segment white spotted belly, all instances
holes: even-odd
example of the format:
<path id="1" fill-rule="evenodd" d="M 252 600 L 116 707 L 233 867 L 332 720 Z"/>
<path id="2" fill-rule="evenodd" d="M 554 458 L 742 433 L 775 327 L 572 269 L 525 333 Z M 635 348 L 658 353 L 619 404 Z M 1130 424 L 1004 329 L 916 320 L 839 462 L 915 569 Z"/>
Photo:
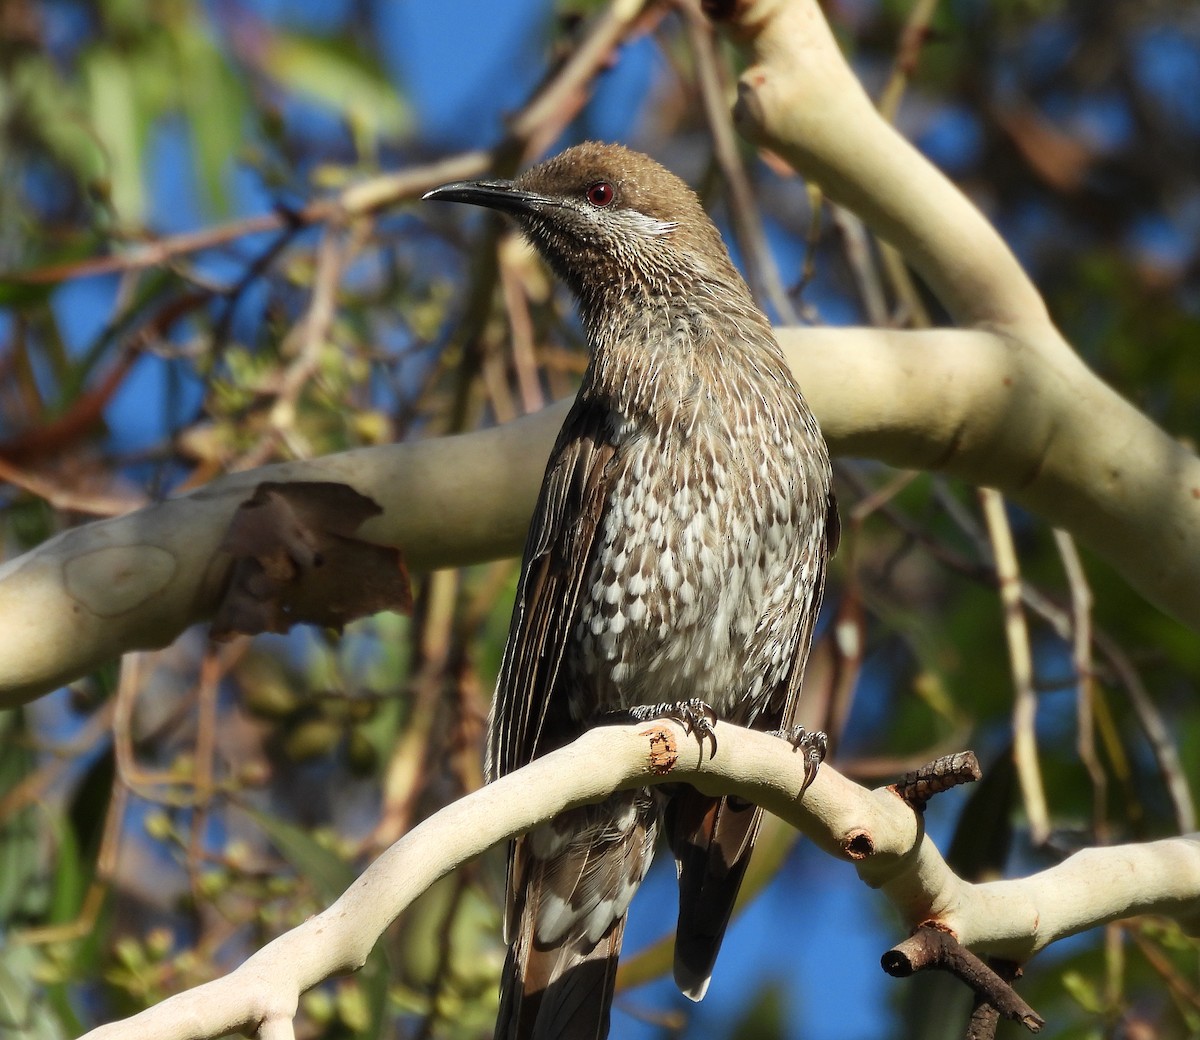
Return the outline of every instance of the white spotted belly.
<path id="1" fill-rule="evenodd" d="M 780 450 L 752 460 L 731 454 L 726 444 L 698 437 L 673 453 L 647 438 L 631 443 L 602 520 L 579 604 L 570 668 L 573 680 L 593 694 L 580 702 L 590 714 L 642 704 L 701 697 L 724 718 L 750 723 L 768 694 L 788 675 L 801 635 L 800 616 L 812 607 L 812 523 L 803 524 L 809 492 L 800 470 Z"/>

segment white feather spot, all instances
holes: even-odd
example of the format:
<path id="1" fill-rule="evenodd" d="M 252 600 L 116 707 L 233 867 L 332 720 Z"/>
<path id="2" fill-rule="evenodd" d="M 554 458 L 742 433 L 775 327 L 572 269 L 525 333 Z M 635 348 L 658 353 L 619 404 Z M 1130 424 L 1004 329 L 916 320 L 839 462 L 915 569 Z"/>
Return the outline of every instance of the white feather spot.
<path id="1" fill-rule="evenodd" d="M 536 933 L 539 942 L 545 944 L 553 944 L 562 938 L 578 918 L 578 914 L 564 899 L 552 892 L 543 891 L 539 906 Z"/>

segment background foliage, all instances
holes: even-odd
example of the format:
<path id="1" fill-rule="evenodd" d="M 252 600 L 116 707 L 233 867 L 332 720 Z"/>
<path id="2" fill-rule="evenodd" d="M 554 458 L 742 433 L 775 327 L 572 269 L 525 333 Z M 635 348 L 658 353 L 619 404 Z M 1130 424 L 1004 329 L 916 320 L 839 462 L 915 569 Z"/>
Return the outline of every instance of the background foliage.
<path id="1" fill-rule="evenodd" d="M 201 483 L 220 471 L 501 422 L 569 393 L 585 361 L 569 302 L 498 222 L 411 204 L 349 218 L 311 205 L 353 185 L 466 148 L 491 147 L 496 170 L 584 136 L 616 138 L 650 151 L 699 187 L 757 292 L 777 319 L 902 325 L 940 320 L 928 294 L 907 288 L 852 216 L 825 206 L 768 156 L 713 154 L 725 107 L 701 90 L 705 71 L 728 88 L 737 60 L 672 4 L 651 4 L 583 94 L 570 93 L 522 135 L 512 118 L 585 36 L 600 5 L 150 0 L 8 0 L 0 13 L 0 513 L 6 557 L 65 527 Z M 480 782 L 480 740 L 511 603 L 516 563 L 419 576 L 414 617 L 381 615 L 337 635 L 308 630 L 214 646 L 197 630 L 159 653 L 137 655 L 0 720 L 0 1036 L 65 1037 L 217 974 L 336 895 L 363 863 L 413 823 Z M 993 556 L 974 490 L 943 479 L 845 460 L 838 471 L 846 530 L 805 702 L 833 737 L 839 769 L 879 780 L 948 750 L 976 748 L 986 780 L 933 804 L 929 828 L 967 877 L 1037 870 L 1079 846 L 1194 830 L 1191 794 L 1200 752 L 1196 640 L 1090 561 L 1086 584 L 1069 570 L 1070 552 L 1040 522 L 1013 511 L 1039 699 L 1037 738 L 1055 828 L 1048 842 L 1033 844 L 1009 760 L 1013 693 Z M 1044 291 L 1056 320 L 1092 366 L 1174 434 L 1195 438 L 1200 386 L 1200 10 L 1185 1 L 944 0 L 931 11 L 892 0 L 843 0 L 828 11 L 863 80 L 912 139 L 988 211 Z M 886 981 L 875 958 L 898 937 L 848 870 L 776 833 L 759 856 L 762 891 L 733 929 L 708 1000 L 692 1009 L 661 979 L 617 997 L 620 1036 L 954 1036 L 962 1030 L 967 999 L 943 980 Z M 301 1019 L 307 1037 L 488 1036 L 495 1008 L 502 867 L 485 861 L 444 881 L 392 930 L 362 974 L 310 992 Z M 1199 951 L 1168 922 L 1138 920 L 1060 944 L 1033 963 L 1022 989 L 1058 1037 L 1174 1037 L 1200 1034 Z M 630 919 L 627 980 L 661 975 L 673 879 L 668 865 L 653 874 Z M 1081 650 L 1071 636 L 1089 623 L 1095 638 Z"/>

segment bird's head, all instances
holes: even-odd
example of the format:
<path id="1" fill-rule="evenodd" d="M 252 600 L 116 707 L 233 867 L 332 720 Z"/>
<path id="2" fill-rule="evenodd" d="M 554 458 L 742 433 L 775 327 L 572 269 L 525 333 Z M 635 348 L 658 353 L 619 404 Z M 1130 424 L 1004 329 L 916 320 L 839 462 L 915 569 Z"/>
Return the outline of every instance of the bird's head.
<path id="1" fill-rule="evenodd" d="M 482 180 L 451 183 L 427 192 L 425 199 L 464 202 L 500 210 L 514 216 L 527 236 L 584 303 L 602 302 L 612 296 L 640 290 L 660 294 L 691 280 L 714 276 L 726 278 L 734 271 L 723 242 L 694 192 L 683 181 L 647 156 L 618 145 L 589 142 L 571 148 L 531 168 L 513 180 Z"/>

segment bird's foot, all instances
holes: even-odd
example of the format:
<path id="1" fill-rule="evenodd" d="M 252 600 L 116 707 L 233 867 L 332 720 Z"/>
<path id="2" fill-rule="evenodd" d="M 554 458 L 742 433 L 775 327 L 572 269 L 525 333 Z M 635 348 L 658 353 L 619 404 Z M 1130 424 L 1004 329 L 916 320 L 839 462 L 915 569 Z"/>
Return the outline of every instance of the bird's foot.
<path id="1" fill-rule="evenodd" d="M 634 706 L 628 710 L 628 717 L 637 722 L 666 718 L 676 722 L 683 726 L 686 732 L 696 736 L 702 746 L 707 739 L 711 741 L 710 758 L 715 755 L 717 748 L 717 740 L 715 726 L 718 716 L 711 706 L 698 697 L 683 701 Z"/>
<path id="2" fill-rule="evenodd" d="M 828 737 L 823 731 L 808 732 L 803 726 L 796 726 L 788 730 L 771 731 L 770 735 L 789 741 L 794 750 L 803 751 L 805 755 L 804 770 L 804 781 L 801 791 L 801 795 L 811 785 L 826 755 L 828 747 Z"/>

